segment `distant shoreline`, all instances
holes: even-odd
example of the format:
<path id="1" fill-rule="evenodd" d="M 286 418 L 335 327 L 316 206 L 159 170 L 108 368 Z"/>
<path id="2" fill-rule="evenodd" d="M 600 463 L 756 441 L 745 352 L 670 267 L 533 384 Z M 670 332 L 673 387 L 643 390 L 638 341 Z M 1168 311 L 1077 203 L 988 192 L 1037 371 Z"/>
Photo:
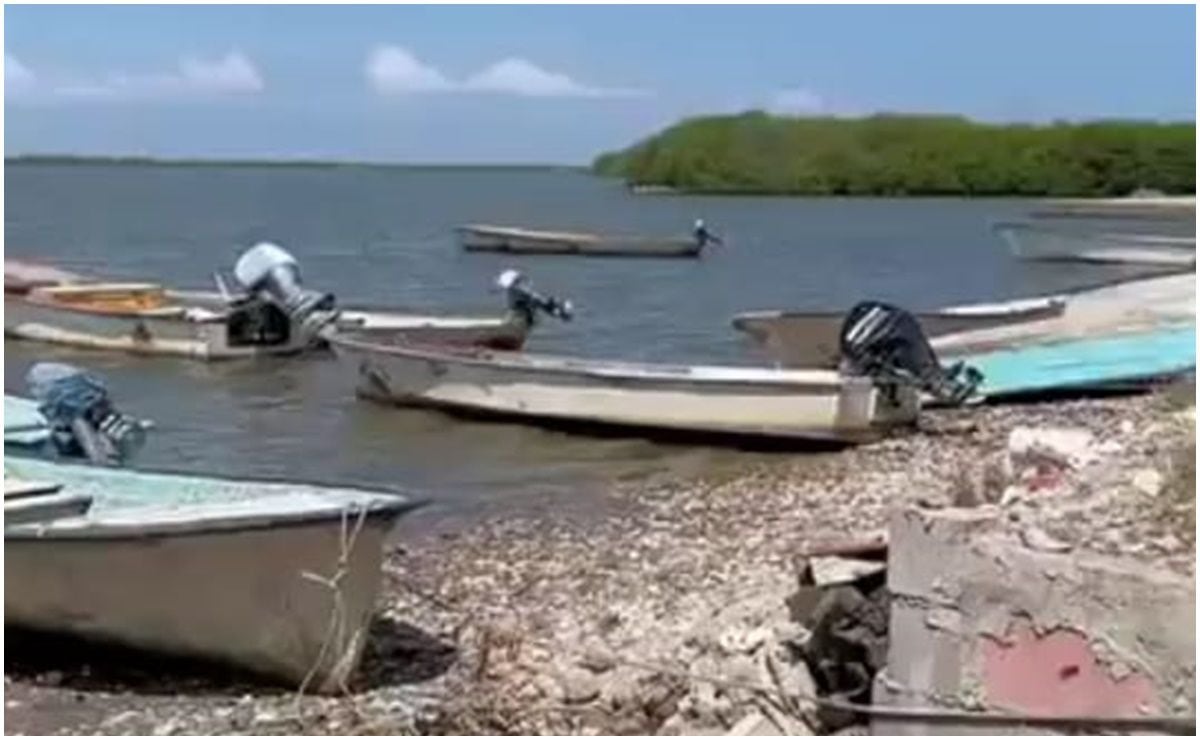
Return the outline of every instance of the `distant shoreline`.
<path id="1" fill-rule="evenodd" d="M 297 159 L 233 159 L 211 158 L 169 158 L 128 156 L 34 154 L 4 157 L 4 165 L 70 165 L 93 166 L 168 167 L 233 167 L 256 168 L 328 168 L 436 170 L 528 170 L 551 171 L 588 171 L 588 165 L 549 164 L 545 163 L 473 163 L 469 164 L 451 163 L 412 163 L 345 160 Z"/>

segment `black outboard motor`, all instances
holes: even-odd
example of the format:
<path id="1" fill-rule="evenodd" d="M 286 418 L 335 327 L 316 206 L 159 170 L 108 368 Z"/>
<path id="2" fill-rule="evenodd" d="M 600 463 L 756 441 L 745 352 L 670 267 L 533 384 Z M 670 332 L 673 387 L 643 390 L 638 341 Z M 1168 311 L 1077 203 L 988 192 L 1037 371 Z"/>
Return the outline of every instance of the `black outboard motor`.
<path id="1" fill-rule="evenodd" d="M 534 325 L 540 312 L 565 321 L 571 321 L 573 314 L 573 307 L 570 301 L 544 296 L 533 290 L 530 281 L 517 270 L 509 269 L 500 274 L 495 285 L 506 292 L 510 310 L 522 316 L 530 326 Z"/>
<path id="2" fill-rule="evenodd" d="M 290 253 L 275 244 L 263 242 L 250 249 L 239 258 L 234 268 L 234 276 L 245 289 L 253 294 L 265 297 L 278 306 L 288 317 L 299 331 L 301 336 L 316 340 L 321 329 L 336 319 L 335 300 L 332 295 L 304 288 L 301 284 L 298 263 Z"/>
<path id="3" fill-rule="evenodd" d="M 28 387 L 50 427 L 52 440 L 59 454 L 66 457 L 85 457 L 94 463 L 104 465 L 119 465 L 141 448 L 145 441 L 145 430 L 151 426 L 149 422 L 138 420 L 125 415 L 113 407 L 106 387 L 98 377 L 68 364 L 42 362 L 31 367 L 26 377 Z"/>
<path id="4" fill-rule="evenodd" d="M 948 368 L 943 368 L 915 317 L 902 309 L 877 301 L 864 301 L 853 307 L 844 320 L 840 336 L 840 348 L 843 370 L 884 380 L 917 385 L 941 402 L 959 405 L 969 398 L 983 378 L 979 371 L 960 362 Z"/>

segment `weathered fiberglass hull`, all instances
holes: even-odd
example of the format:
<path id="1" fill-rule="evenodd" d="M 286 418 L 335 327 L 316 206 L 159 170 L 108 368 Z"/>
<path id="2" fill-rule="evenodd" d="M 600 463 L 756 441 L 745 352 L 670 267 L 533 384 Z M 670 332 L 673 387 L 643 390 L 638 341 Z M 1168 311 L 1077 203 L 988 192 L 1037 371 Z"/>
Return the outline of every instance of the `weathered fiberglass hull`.
<path id="1" fill-rule="evenodd" d="M 606 427 L 672 433 L 850 443 L 877 438 L 893 427 L 914 423 L 917 412 L 917 393 L 912 387 L 878 386 L 869 378 L 843 376 L 835 371 L 635 364 L 377 343 L 354 333 L 341 333 L 331 338 L 332 347 L 356 381 L 360 396 L 397 404 L 424 406 L 541 424 Z"/>
<path id="2" fill-rule="evenodd" d="M 1019 258 L 1029 260 L 1143 264 L 1194 269 L 1196 258 L 1195 237 L 1101 232 L 1031 223 L 994 223 L 993 228 L 1008 244 L 1013 254 Z"/>
<path id="3" fill-rule="evenodd" d="M 5 624 L 232 664 L 310 691 L 334 691 L 345 684 L 358 664 L 380 586 L 383 540 L 396 518 L 415 505 L 399 495 L 294 484 L 236 481 L 71 465 L 9 457 L 5 476 L 60 483 L 65 491 L 89 495 L 94 502 L 86 514 L 5 528 Z"/>
<path id="4" fill-rule="evenodd" d="M 758 343 L 771 358 L 787 367 L 808 368 L 836 368 L 840 357 L 840 334 L 845 316 L 844 312 L 814 312 L 762 311 L 739 314 L 731 320 L 734 328 L 746 334 Z M 916 316 L 925 334 L 936 346 L 938 337 L 968 331 L 1006 326 L 1061 316 L 1066 302 L 1057 298 L 1038 298 L 995 304 L 981 304 L 947 308 L 940 311 L 920 313 Z"/>
<path id="5" fill-rule="evenodd" d="M 697 240 L 688 238 L 659 238 L 610 236 L 586 233 L 547 231 L 484 225 L 470 225 L 457 228 L 464 250 L 515 253 L 521 254 L 643 257 L 698 257 L 703 247 Z"/>
<path id="6" fill-rule="evenodd" d="M 323 339 L 314 340 L 294 335 L 280 341 L 253 343 L 235 340 L 226 315 L 219 310 L 219 300 L 212 297 L 176 303 L 169 308 L 135 311 L 101 311 L 53 304 L 23 296 L 5 294 L 5 337 L 81 348 L 137 354 L 171 356 L 209 361 L 268 356 L 292 355 L 324 347 Z M 527 337 L 530 326 L 517 315 L 478 317 L 435 316 L 374 311 L 348 310 L 341 312 L 328 330 L 370 328 L 389 331 L 411 341 L 489 346 L 499 349 L 520 349 Z M 168 292 L 170 298 L 206 295 Z"/>

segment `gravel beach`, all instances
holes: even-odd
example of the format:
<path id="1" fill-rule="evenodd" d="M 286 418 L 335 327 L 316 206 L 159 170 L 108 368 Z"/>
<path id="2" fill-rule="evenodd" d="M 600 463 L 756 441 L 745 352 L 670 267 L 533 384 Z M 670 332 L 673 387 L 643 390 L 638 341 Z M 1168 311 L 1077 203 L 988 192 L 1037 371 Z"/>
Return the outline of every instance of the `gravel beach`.
<path id="1" fill-rule="evenodd" d="M 796 632 L 786 600 L 797 590 L 797 555 L 812 543 L 881 534 L 895 504 L 1005 506 L 1013 526 L 1081 550 L 1121 554 L 1195 577 L 1194 386 L 1152 394 L 927 413 L 919 432 L 831 454 L 787 456 L 730 478 L 659 481 L 615 486 L 609 514 L 587 518 L 556 514 L 494 518 L 458 532 L 404 540 L 387 557 L 381 607 L 356 684 L 349 696 L 305 698 L 217 668 L 77 645 L 8 631 L 5 671 L 5 717 L 7 733 L 133 734 L 688 733 L 756 732 L 756 722 L 774 718 L 775 730 L 812 731 L 764 705 L 753 686 L 781 680 L 803 696 L 808 674 L 791 670 L 776 649 Z M 1020 428 L 1086 430 L 1094 457 L 1056 481 L 1018 480 L 1021 472 L 1006 468 L 1013 431 Z"/>

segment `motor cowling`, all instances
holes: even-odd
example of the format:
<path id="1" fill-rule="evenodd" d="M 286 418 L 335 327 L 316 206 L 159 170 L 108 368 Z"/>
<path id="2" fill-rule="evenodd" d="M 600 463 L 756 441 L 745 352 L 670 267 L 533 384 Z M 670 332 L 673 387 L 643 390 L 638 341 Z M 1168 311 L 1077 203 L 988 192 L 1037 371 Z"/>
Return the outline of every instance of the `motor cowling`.
<path id="1" fill-rule="evenodd" d="M 263 241 L 241 255 L 234 267 L 234 276 L 244 289 L 253 294 L 268 299 L 281 308 L 302 335 L 315 340 L 321 330 L 336 318 L 336 302 L 333 295 L 305 288 L 301 282 L 298 262 L 290 253 L 273 243 Z"/>
<path id="2" fill-rule="evenodd" d="M 946 368 L 942 366 L 916 318 L 910 312 L 879 301 L 864 301 L 854 306 L 847 314 L 840 333 L 840 352 L 843 371 L 875 378 L 889 382 L 916 384 L 939 401 L 958 405 L 972 396 L 983 377 L 979 371 L 960 362 Z"/>
<path id="3" fill-rule="evenodd" d="M 58 363 L 42 362 L 32 366 L 25 377 L 30 394 L 39 404 L 39 409 L 50 427 L 52 441 L 58 453 L 66 457 L 85 457 L 94 463 L 104 465 L 120 465 L 144 445 L 149 422 L 133 418 L 117 410 L 112 403 L 105 385 L 98 377 L 72 365 Z"/>
<path id="4" fill-rule="evenodd" d="M 496 280 L 496 286 L 505 292 L 510 310 L 519 314 L 531 325 L 535 324 L 539 314 L 545 314 L 564 321 L 570 321 L 573 316 L 573 307 L 570 301 L 543 295 L 534 290 L 530 281 L 517 270 L 509 269 L 501 273 Z"/>

